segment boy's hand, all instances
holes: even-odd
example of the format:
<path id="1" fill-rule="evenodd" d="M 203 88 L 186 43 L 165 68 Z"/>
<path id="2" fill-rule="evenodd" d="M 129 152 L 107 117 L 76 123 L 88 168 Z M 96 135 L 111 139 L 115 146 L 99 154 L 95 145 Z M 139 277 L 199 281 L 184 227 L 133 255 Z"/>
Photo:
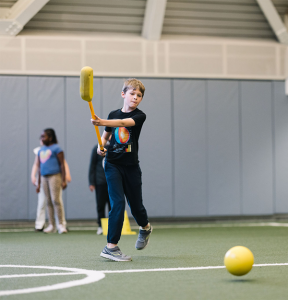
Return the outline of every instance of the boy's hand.
<path id="1" fill-rule="evenodd" d="M 107 149 L 105 147 L 103 152 L 102 150 L 101 152 L 99 145 L 97 149 L 97 154 L 104 157 L 106 156 Z"/>
<path id="2" fill-rule="evenodd" d="M 36 189 L 36 190 L 37 195 L 40 191 L 40 186 L 38 185 Z"/>
<path id="3" fill-rule="evenodd" d="M 92 193 L 95 189 L 95 186 L 91 185 L 90 184 L 89 188 Z"/>
<path id="4" fill-rule="evenodd" d="M 62 181 L 62 188 L 63 190 L 66 189 L 67 185 L 67 182 L 66 181 Z"/>
<path id="5" fill-rule="evenodd" d="M 94 125 L 99 126 L 101 126 L 101 123 L 102 119 L 101 119 L 95 114 L 94 113 L 95 119 L 91 119 L 91 123 Z"/>

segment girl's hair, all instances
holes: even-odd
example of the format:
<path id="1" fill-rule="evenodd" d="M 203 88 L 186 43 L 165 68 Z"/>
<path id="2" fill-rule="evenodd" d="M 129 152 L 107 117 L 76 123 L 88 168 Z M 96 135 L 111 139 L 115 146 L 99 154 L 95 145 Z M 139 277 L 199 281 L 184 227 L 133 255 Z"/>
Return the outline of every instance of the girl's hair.
<path id="1" fill-rule="evenodd" d="M 55 131 L 53 130 L 55 129 L 49 128 L 45 129 L 44 132 L 49 136 L 47 137 L 51 137 L 52 138 L 51 142 L 54 144 L 57 144 L 58 142 Z"/>

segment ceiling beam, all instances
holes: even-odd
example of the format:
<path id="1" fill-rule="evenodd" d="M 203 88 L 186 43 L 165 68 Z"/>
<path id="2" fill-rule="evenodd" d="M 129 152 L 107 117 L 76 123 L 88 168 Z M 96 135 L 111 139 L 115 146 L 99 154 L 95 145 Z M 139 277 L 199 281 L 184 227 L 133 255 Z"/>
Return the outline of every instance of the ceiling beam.
<path id="1" fill-rule="evenodd" d="M 165 13 L 166 8 L 167 0 L 147 0 L 145 13 L 143 25 L 142 30 L 142 37 L 143 37 L 149 40 L 159 40 L 161 37 Z"/>
<path id="2" fill-rule="evenodd" d="M 23 28 L 34 15 L 40 11 L 45 4 L 49 2 L 49 0 L 18 0 L 5 14 L 0 20 L 0 35 L 5 35 L 16 36 Z"/>
<path id="3" fill-rule="evenodd" d="M 270 25 L 278 39 L 280 43 L 288 45 L 288 32 L 286 27 L 278 13 L 273 4 L 271 0 L 256 0 L 261 9 Z"/>

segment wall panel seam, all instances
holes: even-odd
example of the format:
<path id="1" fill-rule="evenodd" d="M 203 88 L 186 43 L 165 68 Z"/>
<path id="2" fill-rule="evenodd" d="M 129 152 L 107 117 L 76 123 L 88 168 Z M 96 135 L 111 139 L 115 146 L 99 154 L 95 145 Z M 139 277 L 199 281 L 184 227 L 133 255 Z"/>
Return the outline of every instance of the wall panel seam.
<path id="1" fill-rule="evenodd" d="M 241 81 L 238 81 L 238 112 L 239 132 L 239 174 L 240 172 L 239 177 L 240 183 L 239 181 L 240 193 L 240 214 L 243 215 L 243 153 L 242 134 L 242 95 L 241 90 L 242 86 Z"/>
<path id="2" fill-rule="evenodd" d="M 103 77 L 98 78 L 100 79 L 100 112 L 103 119 L 104 116 L 104 112 L 103 97 Z"/>
<path id="3" fill-rule="evenodd" d="M 67 138 L 67 126 L 68 128 L 67 119 L 67 78 L 65 75 L 64 80 L 64 116 L 64 142 L 65 152 L 66 162 L 67 160 L 67 152 L 68 154 L 67 145 L 68 145 Z M 64 212 L 66 209 L 66 213 L 68 211 L 67 208 L 67 202 L 68 204 L 67 197 L 67 191 L 66 193 L 62 193 L 63 196 L 64 194 Z"/>
<path id="4" fill-rule="evenodd" d="M 172 150 L 171 148 L 172 158 L 172 165 L 171 163 L 172 170 L 172 174 L 171 178 L 172 184 L 172 216 L 176 216 L 176 209 L 175 205 L 176 201 L 175 196 L 175 186 L 176 182 L 175 177 L 175 134 L 174 125 L 175 124 L 174 119 L 174 80 L 172 79 L 170 80 L 171 98 L 170 97 L 171 105 L 171 142 Z"/>
<path id="5" fill-rule="evenodd" d="M 276 202 L 276 137 L 275 132 L 276 134 L 275 125 L 276 127 L 275 120 L 276 120 L 275 115 L 275 97 L 274 99 L 275 92 L 274 94 L 275 87 L 275 83 L 273 82 L 271 82 L 271 115 L 272 135 L 272 173 L 273 179 L 272 177 L 273 195 L 273 212 L 275 215 L 277 207 Z"/>
<path id="6" fill-rule="evenodd" d="M 205 104 L 205 162 L 206 180 L 206 184 L 205 182 L 206 190 L 205 194 L 206 200 L 206 215 L 209 216 L 209 208 L 210 198 L 209 200 L 210 195 L 209 190 L 209 152 L 208 148 L 209 144 L 209 136 L 208 138 L 209 130 L 209 126 L 208 121 L 209 123 L 208 116 L 208 81 L 206 80 L 204 80 L 205 92 L 204 90 Z"/>
<path id="7" fill-rule="evenodd" d="M 27 178 L 27 219 L 30 219 L 29 212 L 30 208 L 29 185 L 29 180 L 28 178 L 30 178 L 29 169 L 29 151 L 30 139 L 29 126 L 30 128 L 29 117 L 29 78 L 30 77 L 26 76 L 26 95 L 27 99 L 26 100 L 27 118 L 27 156 L 27 170 L 28 174 Z"/>

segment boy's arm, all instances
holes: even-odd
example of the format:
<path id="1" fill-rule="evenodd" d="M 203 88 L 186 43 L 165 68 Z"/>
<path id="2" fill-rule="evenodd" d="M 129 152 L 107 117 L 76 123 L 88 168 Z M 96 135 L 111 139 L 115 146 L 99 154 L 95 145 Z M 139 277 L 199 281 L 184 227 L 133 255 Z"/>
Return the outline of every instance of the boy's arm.
<path id="1" fill-rule="evenodd" d="M 114 119 L 108 120 L 99 118 L 97 115 L 93 115 L 95 116 L 95 119 L 91 119 L 91 123 L 94 125 L 99 126 L 118 127 L 130 127 L 135 126 L 135 122 L 132 118 L 122 119 Z"/>
<path id="2" fill-rule="evenodd" d="M 105 146 L 109 140 L 110 136 L 111 136 L 112 132 L 108 132 L 104 130 L 101 138 L 102 141 L 102 145 L 105 147 Z M 100 148 L 99 143 L 98 146 L 97 153 L 101 156 L 105 156 L 106 154 L 107 150 L 108 149 L 104 148 L 104 151 L 101 151 Z"/>

